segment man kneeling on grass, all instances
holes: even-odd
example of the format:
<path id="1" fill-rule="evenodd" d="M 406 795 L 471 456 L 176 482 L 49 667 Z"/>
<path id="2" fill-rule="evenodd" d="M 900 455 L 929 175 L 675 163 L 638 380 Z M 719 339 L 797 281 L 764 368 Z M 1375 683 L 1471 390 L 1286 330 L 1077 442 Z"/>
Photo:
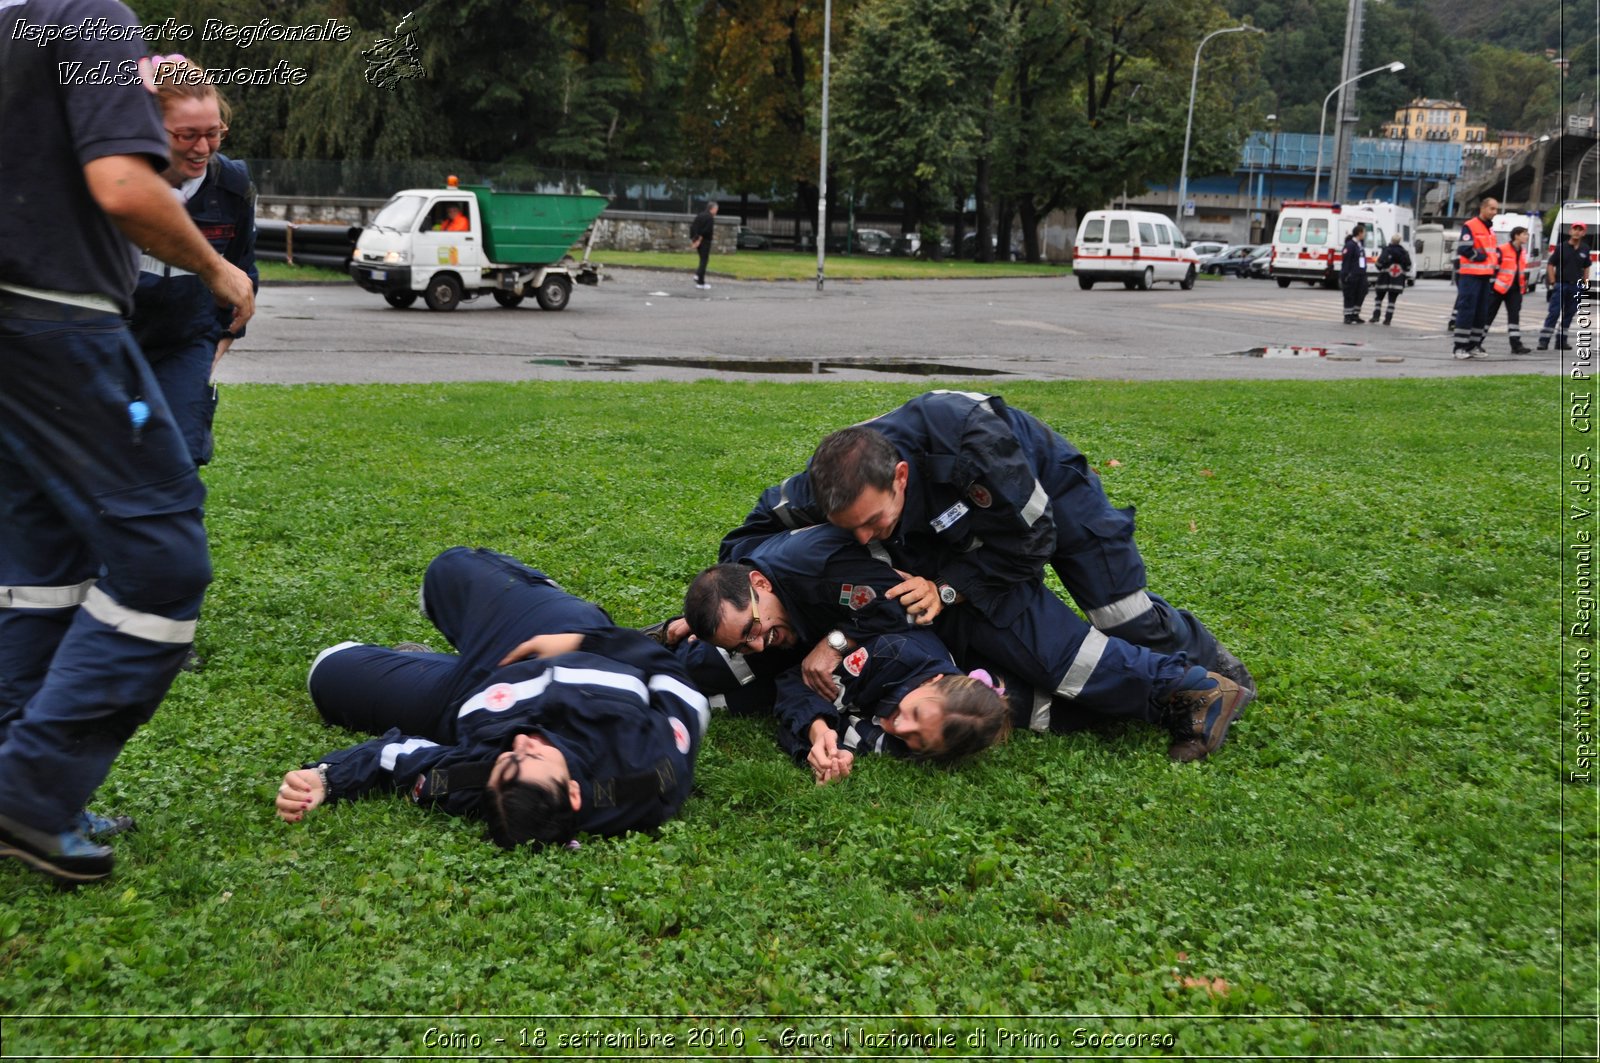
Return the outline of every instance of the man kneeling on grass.
<path id="1" fill-rule="evenodd" d="M 484 817 L 494 842 L 508 850 L 524 842 L 563 844 L 582 832 L 607 835 L 654 828 L 677 813 L 691 788 L 695 758 L 709 718 L 709 707 L 672 654 L 640 633 L 615 627 L 603 609 L 567 593 L 545 575 L 499 553 L 456 547 L 441 554 L 428 567 L 421 593 L 422 610 L 459 653 L 410 652 L 347 641 L 319 653 L 307 681 L 312 698 L 327 723 L 383 736 L 331 754 L 286 775 L 275 799 L 279 817 L 294 823 L 319 804 L 384 790 L 408 792 L 412 800 L 453 814 Z"/>

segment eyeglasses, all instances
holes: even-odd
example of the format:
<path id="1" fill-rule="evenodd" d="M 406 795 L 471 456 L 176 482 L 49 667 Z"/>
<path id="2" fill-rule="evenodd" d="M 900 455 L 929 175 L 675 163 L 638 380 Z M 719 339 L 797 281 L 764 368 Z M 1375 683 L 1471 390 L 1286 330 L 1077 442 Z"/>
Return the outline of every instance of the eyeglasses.
<path id="1" fill-rule="evenodd" d="M 202 131 L 189 129 L 181 130 L 166 129 L 172 141 L 180 146 L 187 147 L 194 144 L 203 138 L 214 146 L 220 144 L 225 138 L 228 132 L 228 127 L 225 125 Z"/>
<path id="2" fill-rule="evenodd" d="M 753 582 L 753 573 L 750 585 L 750 602 L 751 620 L 741 634 L 741 638 L 738 644 L 739 647 L 748 647 L 759 634 L 761 627 L 761 620 L 758 603 L 758 592 Z"/>

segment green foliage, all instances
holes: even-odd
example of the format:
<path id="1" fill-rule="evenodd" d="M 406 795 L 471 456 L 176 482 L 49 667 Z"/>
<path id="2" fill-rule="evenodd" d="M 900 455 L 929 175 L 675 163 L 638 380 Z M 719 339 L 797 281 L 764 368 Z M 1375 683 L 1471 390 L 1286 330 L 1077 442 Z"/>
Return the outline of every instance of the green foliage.
<path id="1" fill-rule="evenodd" d="M 1162 736 L 1146 728 L 1015 740 L 954 771 L 866 757 L 844 784 L 820 790 L 776 752 L 762 719 L 714 719 L 685 816 L 652 837 L 587 842 L 579 852 L 500 853 L 475 826 L 384 799 L 339 806 L 288 826 L 269 813 L 278 775 L 352 736 L 319 725 L 302 683 L 315 651 L 341 639 L 440 641 L 414 605 L 426 561 L 452 543 L 488 544 L 535 561 L 630 625 L 662 619 L 760 489 L 800 466 L 822 433 L 890 408 L 920 386 L 508 384 L 225 388 L 207 508 L 216 576 L 199 629 L 204 670 L 179 676 L 164 707 L 125 749 L 96 804 L 140 816 L 111 883 L 60 894 L 11 862 L 0 864 L 0 1000 L 7 1053 L 20 1056 L 220 1055 L 499 1056 L 516 1054 L 521 1029 L 560 1031 L 674 1030 L 681 1056 L 689 1026 L 771 1037 L 784 1026 L 837 1036 L 845 1021 L 794 1016 L 874 1013 L 851 1028 L 915 1031 L 1028 1028 L 1061 1036 L 1063 1048 L 1001 1054 L 1069 1054 L 1073 1031 L 1172 1033 L 1181 1056 L 1587 1056 L 1595 1052 L 1593 1021 L 1557 1017 L 1594 1010 L 1595 790 L 1558 784 L 1562 708 L 1552 665 L 1559 620 L 1560 426 L 1545 378 L 1166 384 L 1012 383 L 1005 397 L 1059 427 L 1087 453 L 1117 505 L 1136 504 L 1153 589 L 1200 614 L 1254 669 L 1262 691 L 1213 760 L 1189 767 L 1167 763 Z M 486 1039 L 472 1054 L 425 1045 L 430 1026 Z"/>

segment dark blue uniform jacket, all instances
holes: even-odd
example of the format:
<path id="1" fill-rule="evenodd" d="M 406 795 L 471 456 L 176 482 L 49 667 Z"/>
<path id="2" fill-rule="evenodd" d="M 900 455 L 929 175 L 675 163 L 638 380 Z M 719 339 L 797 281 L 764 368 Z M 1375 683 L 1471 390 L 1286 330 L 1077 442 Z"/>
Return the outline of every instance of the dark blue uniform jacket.
<path id="1" fill-rule="evenodd" d="M 432 803 L 455 815 L 479 815 L 484 794 L 482 789 L 451 790 L 435 798 L 426 782 L 428 772 L 489 761 L 507 749 L 516 734 L 539 734 L 561 750 L 582 793 L 577 829 L 601 836 L 654 828 L 676 814 L 691 790 L 695 760 L 708 714 L 705 698 L 696 691 L 673 655 L 637 632 L 616 629 L 588 636 L 579 651 L 550 658 L 519 662 L 499 669 L 455 705 L 455 743 L 440 743 L 391 731 L 382 737 L 327 755 L 318 762 L 327 766 L 330 800 L 353 798 L 384 789 L 408 792 L 420 803 Z"/>
<path id="2" fill-rule="evenodd" d="M 219 307 L 197 275 L 179 270 L 166 276 L 148 271 L 153 261 L 147 257 L 138 278 L 131 324 L 135 337 L 149 360 L 154 361 L 203 337 L 215 345 L 233 317 L 230 307 Z M 244 164 L 216 153 L 212 158 L 202 186 L 186 204 L 191 218 L 214 249 L 258 283 L 258 273 L 255 261 L 255 191 Z"/>

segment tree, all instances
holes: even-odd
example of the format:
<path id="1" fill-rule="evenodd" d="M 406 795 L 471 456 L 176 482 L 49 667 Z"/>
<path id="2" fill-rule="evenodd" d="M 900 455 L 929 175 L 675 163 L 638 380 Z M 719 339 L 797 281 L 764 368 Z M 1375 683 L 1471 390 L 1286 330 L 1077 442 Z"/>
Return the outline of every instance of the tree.
<path id="1" fill-rule="evenodd" d="M 1002 11 L 992 0 L 872 0 L 859 9 L 851 30 L 851 46 L 839 63 L 833 91 L 841 163 L 861 189 L 884 200 L 898 200 L 904 205 L 908 228 L 936 218 L 950 188 L 952 177 L 971 160 L 980 143 L 986 95 L 997 60 Z"/>

